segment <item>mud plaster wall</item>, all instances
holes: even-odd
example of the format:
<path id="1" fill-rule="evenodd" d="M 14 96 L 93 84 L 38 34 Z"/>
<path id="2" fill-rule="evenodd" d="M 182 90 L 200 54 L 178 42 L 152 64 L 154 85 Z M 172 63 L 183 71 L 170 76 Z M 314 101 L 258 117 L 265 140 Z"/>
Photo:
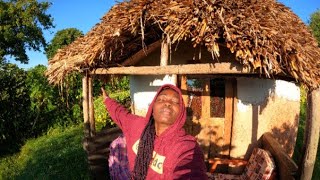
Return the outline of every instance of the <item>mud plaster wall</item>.
<path id="1" fill-rule="evenodd" d="M 130 96 L 132 100 L 133 106 L 133 110 L 136 115 L 144 116 L 147 112 L 149 105 L 153 99 L 159 87 L 164 84 L 174 84 L 175 82 L 175 76 L 165 75 L 161 75 L 163 76 L 130 76 Z"/>
<path id="2" fill-rule="evenodd" d="M 237 100 L 235 103 L 235 107 L 232 131 L 231 146 L 230 156 L 234 158 L 241 158 L 243 157 L 248 158 L 254 147 L 259 145 L 258 141 L 263 133 L 267 132 L 271 132 L 283 147 L 289 155 L 292 155 L 294 149 L 296 138 L 298 125 L 300 105 L 300 89 L 296 84 L 281 80 L 253 79 L 255 78 L 237 78 Z"/>

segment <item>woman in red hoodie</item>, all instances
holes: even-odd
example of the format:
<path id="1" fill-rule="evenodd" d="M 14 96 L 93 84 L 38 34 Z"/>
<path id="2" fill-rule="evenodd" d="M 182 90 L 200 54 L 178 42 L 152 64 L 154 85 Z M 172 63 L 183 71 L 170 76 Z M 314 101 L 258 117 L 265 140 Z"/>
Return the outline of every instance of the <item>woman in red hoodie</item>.
<path id="1" fill-rule="evenodd" d="M 157 93 L 149 107 L 146 117 L 137 116 L 130 113 L 121 105 L 107 96 L 106 92 L 102 89 L 105 106 L 114 122 L 121 128 L 126 138 L 129 167 L 133 179 L 194 179 L 207 179 L 206 170 L 203 154 L 198 144 L 193 136 L 187 134 L 183 128 L 186 120 L 186 111 L 182 97 L 181 91 L 174 85 L 167 84 L 160 87 Z"/>

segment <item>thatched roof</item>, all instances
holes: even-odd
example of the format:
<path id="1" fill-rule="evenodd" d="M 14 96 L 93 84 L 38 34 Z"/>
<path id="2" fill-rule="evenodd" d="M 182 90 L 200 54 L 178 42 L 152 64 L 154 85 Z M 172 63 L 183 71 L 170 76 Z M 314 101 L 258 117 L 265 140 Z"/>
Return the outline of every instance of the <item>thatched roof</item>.
<path id="1" fill-rule="evenodd" d="M 172 44 L 190 39 L 195 46 L 205 45 L 208 51 L 219 57 L 219 44 L 223 44 L 235 54 L 238 61 L 245 66 L 250 66 L 269 76 L 283 73 L 293 77 L 301 83 L 311 88 L 319 87 L 320 81 L 320 50 L 316 41 L 305 24 L 288 8 L 274 0 L 245 0 L 239 1 L 231 0 L 132 0 L 127 2 L 122 2 L 115 5 L 91 31 L 68 46 L 62 49 L 50 60 L 47 75 L 50 82 L 59 83 L 69 73 L 76 70 L 93 69 L 101 67 L 109 67 L 116 66 L 140 50 L 145 46 L 159 40 L 164 37 L 169 37 Z"/>

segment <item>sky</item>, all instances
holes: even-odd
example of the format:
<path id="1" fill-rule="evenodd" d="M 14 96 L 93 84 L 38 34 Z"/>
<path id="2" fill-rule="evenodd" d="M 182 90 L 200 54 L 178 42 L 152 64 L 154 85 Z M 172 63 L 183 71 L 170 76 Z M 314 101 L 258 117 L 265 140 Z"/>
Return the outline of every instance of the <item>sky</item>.
<path id="1" fill-rule="evenodd" d="M 56 32 L 63 29 L 68 28 L 75 28 L 80 30 L 85 34 L 93 28 L 95 24 L 99 23 L 104 14 L 109 11 L 109 9 L 117 2 L 114 0 L 53 0 L 48 0 L 53 3 L 46 13 L 51 14 L 54 20 L 55 28 L 48 31 L 44 31 L 44 35 L 47 42 L 50 43 Z M 303 20 L 307 25 L 311 14 L 320 9 L 320 0 L 277 0 L 289 8 Z M 14 60 L 10 60 L 10 62 L 15 63 L 21 68 L 28 69 L 33 67 L 39 64 L 48 65 L 46 56 L 44 52 L 40 52 L 28 51 L 27 54 L 29 58 L 29 64 L 20 64 Z"/>

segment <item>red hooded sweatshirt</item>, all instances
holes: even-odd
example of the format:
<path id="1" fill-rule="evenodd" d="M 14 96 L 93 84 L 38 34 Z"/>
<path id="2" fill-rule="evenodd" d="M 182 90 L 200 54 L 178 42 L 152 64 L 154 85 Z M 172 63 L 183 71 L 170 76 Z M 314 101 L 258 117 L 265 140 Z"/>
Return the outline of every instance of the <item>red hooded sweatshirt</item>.
<path id="1" fill-rule="evenodd" d="M 203 153 L 200 148 L 196 140 L 193 136 L 186 134 L 186 133 L 183 127 L 186 120 L 186 110 L 183 101 L 181 91 L 174 85 L 167 84 L 160 87 L 157 93 L 149 107 L 146 117 L 137 116 L 130 113 L 121 105 L 114 100 L 107 97 L 104 102 L 109 113 L 114 122 L 121 128 L 126 138 L 128 156 L 130 171 L 133 172 L 140 137 L 152 114 L 153 103 L 161 91 L 168 88 L 175 90 L 179 94 L 180 100 L 180 113 L 174 123 L 158 136 L 155 137 L 153 154 L 155 155 L 149 167 L 146 179 L 158 180 L 163 179 L 207 179 L 206 170 Z"/>

